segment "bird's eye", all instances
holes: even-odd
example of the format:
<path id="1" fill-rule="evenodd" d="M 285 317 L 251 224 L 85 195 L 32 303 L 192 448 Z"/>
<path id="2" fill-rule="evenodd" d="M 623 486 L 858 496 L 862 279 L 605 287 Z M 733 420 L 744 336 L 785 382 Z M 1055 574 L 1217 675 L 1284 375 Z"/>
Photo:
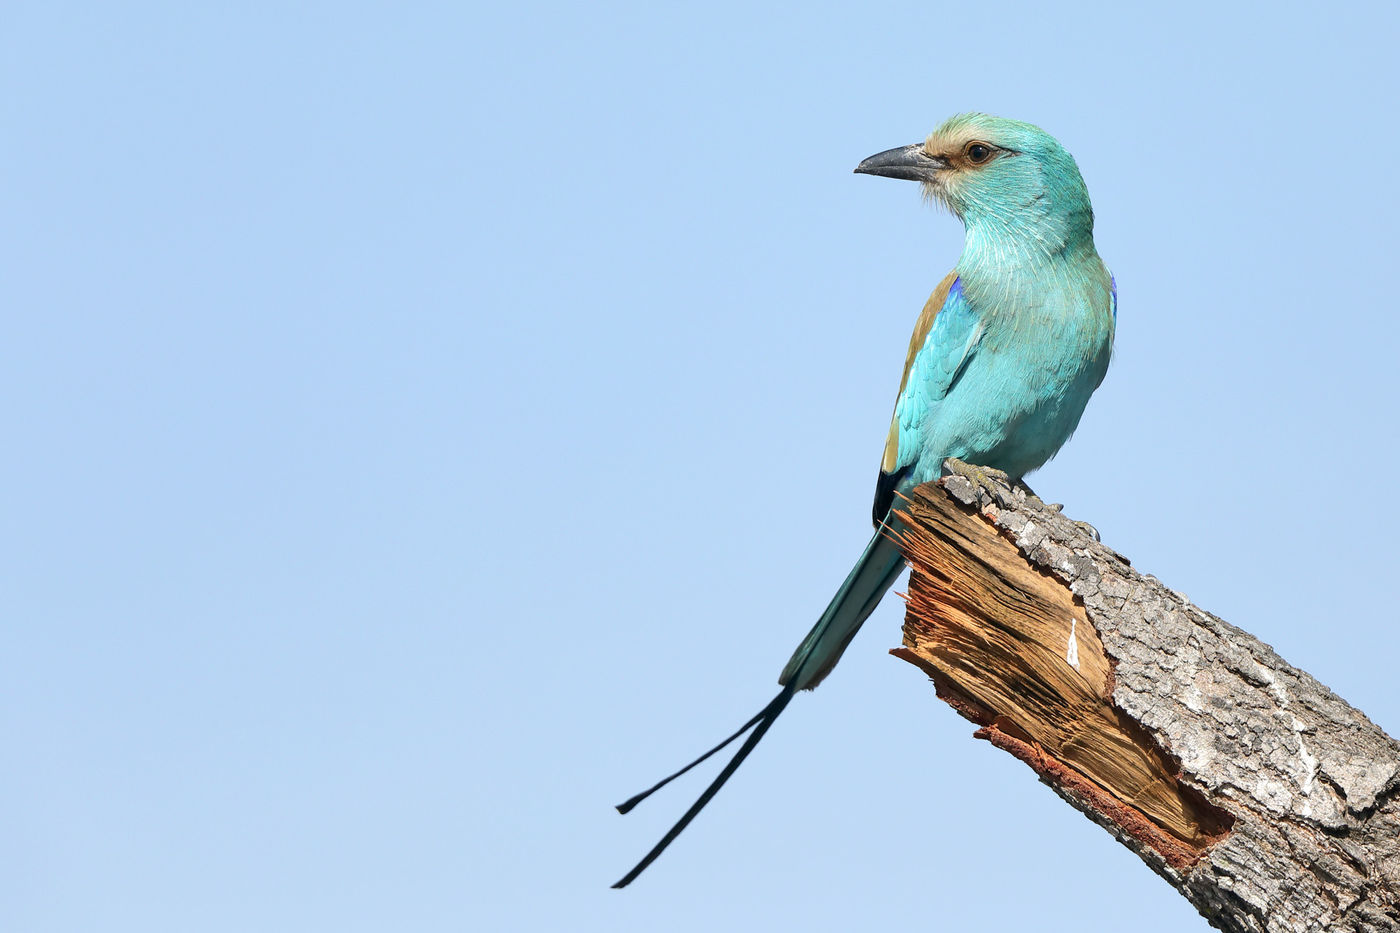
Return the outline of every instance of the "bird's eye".
<path id="1" fill-rule="evenodd" d="M 974 164 L 981 164 L 986 162 L 992 155 L 992 149 L 987 145 L 976 142 L 969 144 L 965 152 L 967 159 Z"/>

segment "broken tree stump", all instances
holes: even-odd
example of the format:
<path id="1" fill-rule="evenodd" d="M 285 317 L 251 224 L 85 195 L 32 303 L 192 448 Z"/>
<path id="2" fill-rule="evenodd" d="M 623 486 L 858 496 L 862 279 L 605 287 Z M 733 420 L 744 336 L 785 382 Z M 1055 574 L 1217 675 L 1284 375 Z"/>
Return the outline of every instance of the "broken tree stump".
<path id="1" fill-rule="evenodd" d="M 892 533 L 911 565 L 903 647 L 892 652 L 928 673 L 939 697 L 980 727 L 975 734 L 1025 761 L 1060 796 L 1106 829 L 1189 899 L 1212 925 L 1227 931 L 1400 930 L 1400 744 L 1309 675 L 1288 665 L 1269 646 L 1197 607 L 1096 540 L 1087 529 L 1019 488 L 951 476 L 919 487 L 897 505 Z"/>

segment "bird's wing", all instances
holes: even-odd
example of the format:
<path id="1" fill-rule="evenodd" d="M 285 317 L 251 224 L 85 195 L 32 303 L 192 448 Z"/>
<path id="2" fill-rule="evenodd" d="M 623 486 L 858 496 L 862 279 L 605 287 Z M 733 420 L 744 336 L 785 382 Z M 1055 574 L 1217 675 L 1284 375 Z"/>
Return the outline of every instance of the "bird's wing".
<path id="1" fill-rule="evenodd" d="M 913 445 L 907 445 L 901 457 L 901 439 L 916 431 L 937 402 L 946 396 L 975 352 L 981 332 L 978 318 L 963 293 L 955 270 L 941 281 L 926 303 L 918 319 L 911 340 L 882 459 L 873 509 L 873 521 L 878 526 L 884 521 L 893 501 L 895 489 L 908 471 L 916 455 Z"/>

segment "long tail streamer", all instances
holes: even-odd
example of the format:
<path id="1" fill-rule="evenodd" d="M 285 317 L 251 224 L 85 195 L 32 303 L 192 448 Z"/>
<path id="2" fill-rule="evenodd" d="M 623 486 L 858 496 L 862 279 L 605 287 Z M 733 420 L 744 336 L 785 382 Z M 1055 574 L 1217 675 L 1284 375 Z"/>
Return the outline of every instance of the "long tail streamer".
<path id="1" fill-rule="evenodd" d="M 772 701 L 735 733 L 697 759 L 652 787 L 617 806 L 618 811 L 625 814 L 650 795 L 730 744 L 750 729 L 754 730 L 721 772 L 679 820 L 633 869 L 611 887 L 617 889 L 624 888 L 639 876 L 670 845 L 723 786 L 758 743 L 795 694 L 795 687 L 789 684 Z"/>

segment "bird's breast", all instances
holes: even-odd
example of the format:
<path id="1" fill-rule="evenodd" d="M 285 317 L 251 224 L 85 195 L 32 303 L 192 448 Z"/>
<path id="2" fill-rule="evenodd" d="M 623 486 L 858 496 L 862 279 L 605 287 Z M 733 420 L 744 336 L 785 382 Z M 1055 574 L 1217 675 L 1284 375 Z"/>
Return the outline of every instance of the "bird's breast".
<path id="1" fill-rule="evenodd" d="M 1090 396 L 1106 374 L 1113 341 L 1113 315 L 1107 273 L 1070 275 L 1063 270 L 1053 270 L 1026 283 L 1010 278 L 988 283 L 964 283 L 965 294 L 977 310 L 981 333 L 974 355 L 950 392 L 913 427 L 917 437 L 902 438 L 918 451 L 920 481 L 936 478 L 943 459 L 950 456 L 1002 469 L 1018 477 L 1048 461 L 1074 431 Z"/>

